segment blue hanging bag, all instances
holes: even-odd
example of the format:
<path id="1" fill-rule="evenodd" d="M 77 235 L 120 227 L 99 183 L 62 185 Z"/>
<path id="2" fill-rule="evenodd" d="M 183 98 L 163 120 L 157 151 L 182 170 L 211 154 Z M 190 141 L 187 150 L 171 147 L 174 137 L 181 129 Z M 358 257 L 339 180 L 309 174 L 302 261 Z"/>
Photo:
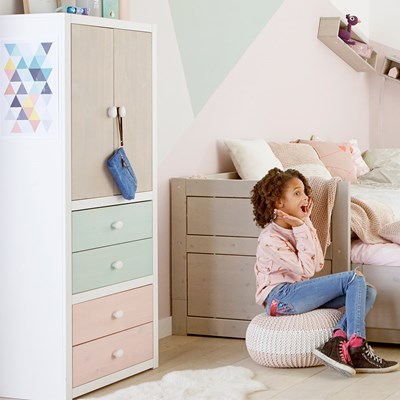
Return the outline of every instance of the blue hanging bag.
<path id="1" fill-rule="evenodd" d="M 134 199 L 137 187 L 137 180 L 134 172 L 128 159 L 123 147 L 123 128 L 122 117 L 118 114 L 118 126 L 120 138 L 120 146 L 111 157 L 107 160 L 107 164 L 108 168 L 112 175 L 122 195 L 125 199 L 130 200 Z"/>

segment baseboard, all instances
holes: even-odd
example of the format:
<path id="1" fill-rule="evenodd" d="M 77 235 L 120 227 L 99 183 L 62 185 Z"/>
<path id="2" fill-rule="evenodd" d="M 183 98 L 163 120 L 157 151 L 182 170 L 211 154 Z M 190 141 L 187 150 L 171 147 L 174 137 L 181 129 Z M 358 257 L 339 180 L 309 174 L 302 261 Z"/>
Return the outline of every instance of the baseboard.
<path id="1" fill-rule="evenodd" d="M 159 327 L 158 325 L 159 333 L 159 339 L 161 339 L 165 337 L 173 335 L 172 334 L 172 316 L 159 320 Z"/>

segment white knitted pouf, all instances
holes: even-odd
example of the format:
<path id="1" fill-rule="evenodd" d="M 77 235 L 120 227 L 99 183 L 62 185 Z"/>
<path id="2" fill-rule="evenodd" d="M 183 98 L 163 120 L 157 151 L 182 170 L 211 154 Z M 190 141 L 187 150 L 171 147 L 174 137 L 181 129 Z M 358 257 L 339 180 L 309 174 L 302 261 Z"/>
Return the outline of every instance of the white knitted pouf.
<path id="1" fill-rule="evenodd" d="M 253 318 L 248 327 L 246 333 L 246 346 L 250 356 L 256 363 L 269 367 L 290 368 L 309 367 L 323 364 L 311 353 L 313 349 L 320 346 L 330 338 L 334 327 L 343 314 L 339 310 L 333 309 L 319 309 L 302 314 L 283 316 L 270 316 L 264 313 L 260 314 Z"/>

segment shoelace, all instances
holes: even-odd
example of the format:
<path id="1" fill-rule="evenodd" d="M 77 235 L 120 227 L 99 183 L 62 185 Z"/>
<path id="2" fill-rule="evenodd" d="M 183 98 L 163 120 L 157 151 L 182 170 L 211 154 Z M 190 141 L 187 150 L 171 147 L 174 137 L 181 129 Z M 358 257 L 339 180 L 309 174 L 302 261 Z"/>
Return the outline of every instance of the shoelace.
<path id="1" fill-rule="evenodd" d="M 347 364 L 351 364 L 351 356 L 350 356 L 348 348 L 349 348 L 349 341 L 344 341 L 344 340 L 340 342 L 339 347 L 339 353 L 343 361 Z"/>
<path id="2" fill-rule="evenodd" d="M 382 364 L 383 360 L 379 356 L 375 355 L 375 354 L 371 346 L 367 343 L 365 344 L 366 348 L 366 353 L 368 357 L 372 358 L 372 359 L 380 364 Z"/>

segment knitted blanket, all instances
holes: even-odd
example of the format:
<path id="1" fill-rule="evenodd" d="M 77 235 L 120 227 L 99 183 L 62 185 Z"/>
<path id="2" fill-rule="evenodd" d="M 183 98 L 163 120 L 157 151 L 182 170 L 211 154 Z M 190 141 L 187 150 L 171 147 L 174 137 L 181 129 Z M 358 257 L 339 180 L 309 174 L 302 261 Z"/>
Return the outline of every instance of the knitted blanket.
<path id="1" fill-rule="evenodd" d="M 341 179 L 337 177 L 328 180 L 318 177 L 307 178 L 312 189 L 312 193 L 311 195 L 314 200 L 314 205 L 310 219 L 317 231 L 317 233 L 324 255 L 325 255 L 327 247 L 331 244 L 331 238 L 330 231 L 332 210 L 333 208 L 336 194 L 337 184 Z"/>
<path id="2" fill-rule="evenodd" d="M 371 244 L 384 243 L 389 242 L 379 235 L 379 232 L 385 225 L 393 223 L 394 219 L 394 215 L 390 207 L 380 202 L 369 200 L 366 202 L 352 196 L 351 201 L 351 230 L 365 243 Z"/>

